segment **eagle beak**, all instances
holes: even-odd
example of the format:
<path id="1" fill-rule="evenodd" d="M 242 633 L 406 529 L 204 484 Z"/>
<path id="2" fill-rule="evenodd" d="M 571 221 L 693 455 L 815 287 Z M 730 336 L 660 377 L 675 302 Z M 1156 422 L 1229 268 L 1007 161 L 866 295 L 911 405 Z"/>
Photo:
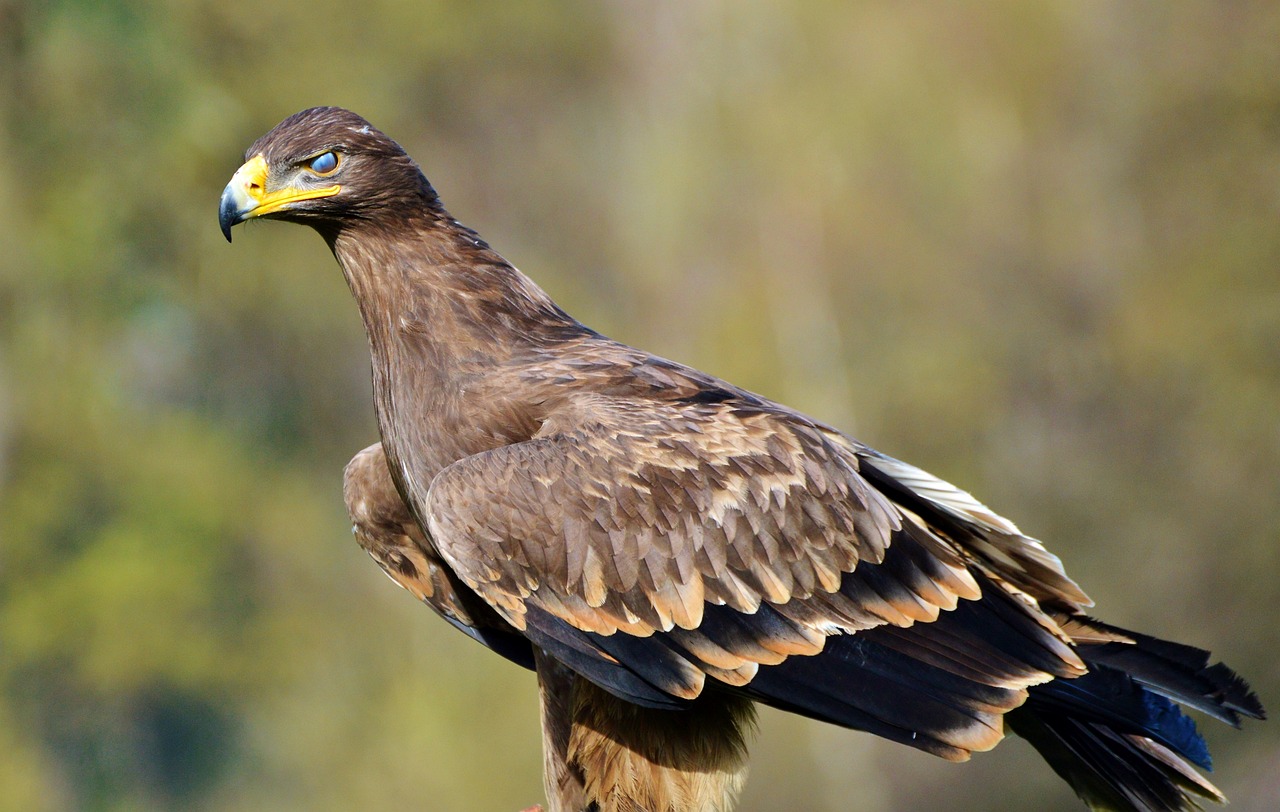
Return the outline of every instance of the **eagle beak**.
<path id="1" fill-rule="evenodd" d="M 329 197 L 341 192 L 341 186 L 335 185 L 325 187 L 305 188 L 290 186 L 268 191 L 268 166 L 264 157 L 260 154 L 253 157 L 238 169 L 222 193 L 219 209 L 219 222 L 223 234 L 230 243 L 232 226 L 250 219 L 278 212 L 299 201 Z"/>

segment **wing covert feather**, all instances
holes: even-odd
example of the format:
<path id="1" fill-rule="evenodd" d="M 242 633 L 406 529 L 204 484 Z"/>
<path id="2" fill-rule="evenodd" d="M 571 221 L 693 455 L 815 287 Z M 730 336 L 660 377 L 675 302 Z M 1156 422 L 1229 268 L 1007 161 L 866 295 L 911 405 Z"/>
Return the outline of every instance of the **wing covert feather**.
<path id="1" fill-rule="evenodd" d="M 931 622 L 962 600 L 981 596 L 964 556 L 912 514 L 899 509 L 860 475 L 857 455 L 791 413 L 735 404 L 646 403 L 615 400 L 595 395 L 553 415 L 533 439 L 465 458 L 444 469 L 432 482 L 425 511 L 439 549 L 461 578 L 519 629 L 529 603 L 582 631 L 602 635 L 621 633 L 642 637 L 681 630 L 684 648 L 709 652 L 702 665 L 729 670 L 822 651 L 826 636 L 881 626 Z M 712 606 L 723 606 L 750 617 L 757 634 L 735 634 L 730 642 L 711 640 L 699 626 Z M 764 631 L 760 612 L 766 604 L 780 620 Z M 889 565 L 881 566 L 892 543 L 907 544 Z"/>
<path id="2" fill-rule="evenodd" d="M 834 593 L 860 562 L 879 563 L 901 523 L 900 513 L 859 475 L 857 457 L 827 441 L 819 431 L 784 414 L 712 404 L 650 404 L 647 409 L 597 396 L 568 413 L 555 415 L 532 440 L 465 458 L 444 469 L 432 483 L 426 510 L 442 552 L 462 578 L 518 627 L 527 599 L 583 630 L 606 635 L 620 630 L 637 636 L 699 626 L 706 603 L 754 613 L 762 602 L 781 605 Z M 937 605 L 954 605 L 954 589 L 922 577 L 923 603 L 902 611 L 909 616 L 936 616 Z M 837 611 L 828 622 L 838 627 L 843 619 Z"/>

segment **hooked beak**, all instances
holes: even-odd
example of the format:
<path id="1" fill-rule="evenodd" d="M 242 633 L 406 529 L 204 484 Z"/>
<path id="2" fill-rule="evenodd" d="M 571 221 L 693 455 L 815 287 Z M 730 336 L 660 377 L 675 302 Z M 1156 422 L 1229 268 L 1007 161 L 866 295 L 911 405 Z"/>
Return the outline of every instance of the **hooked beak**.
<path id="1" fill-rule="evenodd" d="M 260 154 L 253 157 L 238 169 L 222 193 L 219 208 L 219 223 L 223 234 L 230 243 L 232 226 L 253 218 L 267 215 L 284 210 L 294 203 L 305 200 L 329 197 L 341 192 L 341 186 L 335 184 L 327 187 L 307 188 L 290 186 L 268 191 L 268 166 L 264 157 Z"/>

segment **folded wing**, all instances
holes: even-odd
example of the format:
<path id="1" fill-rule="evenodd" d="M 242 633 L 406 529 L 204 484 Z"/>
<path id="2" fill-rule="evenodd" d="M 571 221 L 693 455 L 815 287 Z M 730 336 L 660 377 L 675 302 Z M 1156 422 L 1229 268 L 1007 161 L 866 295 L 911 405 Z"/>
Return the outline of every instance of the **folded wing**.
<path id="1" fill-rule="evenodd" d="M 752 402 L 639 402 L 586 394 L 553 414 L 531 440 L 462 459 L 436 476 L 422 510 L 441 555 L 463 582 L 530 640 L 582 675 L 627 700 L 655 707 L 676 707 L 714 684 L 810 716 L 870 731 L 956 760 L 994 745 L 1003 734 L 1001 715 L 1025 701 L 1026 687 L 1086 670 L 1055 622 L 1021 591 L 1008 588 L 973 556 L 867 482 L 855 449 L 832 439 L 825 430 L 789 412 Z"/>

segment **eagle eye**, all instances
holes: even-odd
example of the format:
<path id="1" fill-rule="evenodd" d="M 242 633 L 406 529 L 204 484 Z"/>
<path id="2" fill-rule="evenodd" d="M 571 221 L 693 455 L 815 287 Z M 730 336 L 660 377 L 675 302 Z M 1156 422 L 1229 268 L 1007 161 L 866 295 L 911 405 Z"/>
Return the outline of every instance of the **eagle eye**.
<path id="1" fill-rule="evenodd" d="M 310 160 L 308 166 L 310 170 L 320 175 L 326 175 L 333 172 L 337 168 L 338 162 L 338 156 L 332 151 L 327 151 Z"/>

